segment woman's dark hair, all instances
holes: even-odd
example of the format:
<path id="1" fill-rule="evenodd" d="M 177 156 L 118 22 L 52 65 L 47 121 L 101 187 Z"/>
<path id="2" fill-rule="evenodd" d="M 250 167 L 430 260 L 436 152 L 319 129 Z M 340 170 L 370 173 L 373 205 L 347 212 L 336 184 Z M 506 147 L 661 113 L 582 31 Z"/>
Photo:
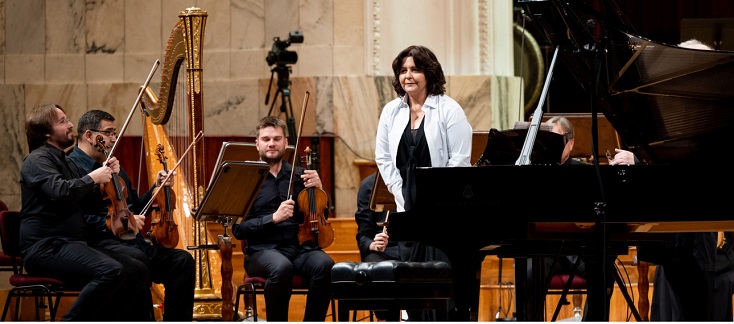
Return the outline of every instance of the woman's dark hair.
<path id="1" fill-rule="evenodd" d="M 57 118 L 56 108 L 64 111 L 62 107 L 56 104 L 46 103 L 35 107 L 26 115 L 25 124 L 25 129 L 29 151 L 30 152 L 43 145 L 47 139 L 47 134 L 53 133 L 53 125 Z"/>
<path id="2" fill-rule="evenodd" d="M 441 95 L 445 93 L 445 86 L 446 82 L 441 65 L 433 52 L 429 49 L 423 46 L 412 45 L 401 51 L 392 63 L 392 67 L 394 74 L 394 78 L 392 81 L 392 85 L 398 96 L 402 96 L 406 94 L 400 83 L 399 77 L 403 62 L 406 57 L 412 57 L 416 67 L 425 74 L 427 82 L 427 91 L 429 95 Z"/>

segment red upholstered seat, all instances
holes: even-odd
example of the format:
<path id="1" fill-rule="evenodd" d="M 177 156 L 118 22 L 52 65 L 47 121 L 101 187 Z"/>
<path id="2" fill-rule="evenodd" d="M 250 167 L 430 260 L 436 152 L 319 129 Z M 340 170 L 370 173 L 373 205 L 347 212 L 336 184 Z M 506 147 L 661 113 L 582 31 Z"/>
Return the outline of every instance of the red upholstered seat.
<path id="1" fill-rule="evenodd" d="M 2 245 L 4 259 L 1 262 L 8 262 L 12 268 L 13 274 L 9 277 L 9 282 L 13 287 L 8 294 L 0 321 L 5 321 L 12 300 L 16 299 L 14 321 L 19 321 L 20 303 L 21 297 L 42 297 L 40 298 L 34 298 L 36 305 L 36 320 L 41 320 L 39 311 L 47 306 L 43 303 L 48 303 L 50 317 L 49 321 L 55 321 L 56 314 L 60 301 L 61 297 L 77 296 L 79 291 L 66 288 L 64 282 L 54 278 L 34 276 L 23 273 L 23 261 L 21 257 L 19 243 L 20 221 L 21 214 L 17 211 L 4 210 L 0 212 L 0 242 Z"/>
<path id="2" fill-rule="evenodd" d="M 562 306 L 570 304 L 566 298 L 567 294 L 576 295 L 586 294 L 587 283 L 585 278 L 576 275 L 572 276 L 569 274 L 556 274 L 552 276 L 548 285 L 548 289 L 547 294 L 556 294 L 561 295 L 560 299 L 556 306 L 553 316 L 551 320 L 552 322 L 556 321 Z M 566 285 L 569 281 L 571 279 L 570 286 L 566 287 Z"/>
<path id="3" fill-rule="evenodd" d="M 299 275 L 294 275 L 292 281 L 292 285 L 293 289 L 306 289 L 308 288 L 303 285 L 305 284 L 305 280 Z M 245 284 L 249 284 L 260 285 L 264 286 L 267 280 L 266 278 L 260 277 L 245 277 L 244 282 Z"/>
<path id="4" fill-rule="evenodd" d="M 559 274 L 552 277 L 549 285 L 549 289 L 563 289 L 569 279 L 570 275 L 568 274 Z M 586 280 L 583 278 L 578 276 L 574 276 L 572 280 L 570 288 L 575 290 L 580 289 L 586 289 Z"/>

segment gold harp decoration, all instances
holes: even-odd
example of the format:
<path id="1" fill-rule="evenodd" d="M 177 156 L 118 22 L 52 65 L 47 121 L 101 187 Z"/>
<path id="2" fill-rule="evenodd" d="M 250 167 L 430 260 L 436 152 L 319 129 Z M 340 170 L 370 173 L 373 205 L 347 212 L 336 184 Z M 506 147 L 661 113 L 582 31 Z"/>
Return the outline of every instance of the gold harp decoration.
<path id="1" fill-rule="evenodd" d="M 155 183 L 158 171 L 164 169 L 155 154 L 158 143 L 163 146 L 166 158 L 178 162 L 177 154 L 183 151 L 192 141 L 195 135 L 203 131 L 203 120 L 202 51 L 207 12 L 193 6 L 180 12 L 178 21 L 170 34 L 165 54 L 160 87 L 160 96 L 156 97 L 155 93 L 149 88 L 141 89 L 144 93 L 142 101 L 143 115 L 145 156 L 149 183 Z M 199 205 L 204 196 L 206 185 L 204 158 L 204 140 L 191 147 L 191 152 L 185 156 L 180 170 L 176 171 L 173 189 L 176 194 L 176 207 L 173 211 L 173 216 L 179 230 L 179 241 L 177 247 L 184 250 L 189 246 L 207 245 L 208 237 L 205 223 L 196 221 L 193 216 L 193 212 Z M 218 283 L 217 287 L 221 287 L 221 275 L 209 269 L 219 269 L 221 262 L 218 252 L 205 249 L 197 249 L 192 251 L 196 264 L 196 282 L 193 314 L 195 320 L 220 320 L 222 315 L 222 300 L 217 295 L 212 282 Z M 184 67 L 186 93 L 176 95 L 181 67 Z M 158 298 L 163 299 L 163 288 L 156 284 L 154 288 L 154 299 Z M 174 107 L 179 101 L 183 104 L 178 104 L 181 111 L 176 113 Z"/>

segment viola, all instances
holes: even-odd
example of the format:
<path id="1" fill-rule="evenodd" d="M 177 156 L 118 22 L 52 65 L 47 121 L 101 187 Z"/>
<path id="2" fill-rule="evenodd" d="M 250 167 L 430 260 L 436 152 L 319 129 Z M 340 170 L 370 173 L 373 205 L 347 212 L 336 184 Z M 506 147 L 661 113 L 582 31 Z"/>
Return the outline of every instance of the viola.
<path id="1" fill-rule="evenodd" d="M 127 208 L 127 189 L 124 180 L 119 177 L 117 173 L 113 173 L 111 182 L 99 184 L 104 199 L 108 201 L 108 213 L 106 217 L 106 224 L 113 234 L 123 240 L 133 240 L 136 236 L 138 232 L 138 228 L 136 220 L 133 213 Z M 109 153 L 106 148 L 104 139 L 101 135 L 97 135 L 95 146 L 99 151 L 109 158 Z"/>
<path id="2" fill-rule="evenodd" d="M 170 202 L 175 201 L 175 192 L 168 186 L 163 186 L 163 195 L 159 194 L 155 197 L 157 208 L 152 210 L 152 216 L 151 229 L 149 234 L 153 243 L 165 248 L 174 248 L 178 245 L 179 237 L 178 227 L 173 216 L 173 210 L 176 206 Z M 164 153 L 163 145 L 158 144 L 156 154 L 160 163 L 162 163 L 164 171 L 168 172 L 167 162 L 167 158 Z"/>
<path id="3" fill-rule="evenodd" d="M 301 244 L 310 241 L 322 248 L 330 246 L 335 241 L 335 232 L 327 218 L 328 196 L 324 190 L 316 187 L 308 187 L 301 191 L 298 196 L 297 200 L 300 210 L 304 212 L 304 219 L 303 223 L 299 225 L 299 241 Z M 310 147 L 307 147 L 304 152 L 306 153 L 305 159 L 307 169 L 312 169 L 312 153 Z"/>

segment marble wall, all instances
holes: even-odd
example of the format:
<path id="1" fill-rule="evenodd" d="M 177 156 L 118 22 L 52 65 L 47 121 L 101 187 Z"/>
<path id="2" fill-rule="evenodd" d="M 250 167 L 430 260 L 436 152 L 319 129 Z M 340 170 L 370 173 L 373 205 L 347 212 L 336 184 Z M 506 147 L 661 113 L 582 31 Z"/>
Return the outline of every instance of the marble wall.
<path id="1" fill-rule="evenodd" d="M 400 30 L 407 26 L 416 27 L 416 22 L 394 19 L 406 13 L 393 10 L 396 3 L 390 1 L 342 0 L 0 0 L 0 134 L 4 135 L 0 145 L 0 198 L 13 209 L 20 209 L 19 174 L 20 164 L 28 152 L 23 129 L 25 113 L 39 103 L 54 102 L 63 106 L 73 121 L 88 109 L 102 108 L 117 116 L 119 128 L 130 114 L 139 88 L 150 72 L 155 60 L 162 59 L 168 37 L 182 10 L 195 5 L 208 12 L 203 48 L 204 118 L 204 136 L 252 136 L 256 121 L 270 112 L 276 84 L 270 84 L 271 68 L 265 60 L 276 36 L 286 40 L 289 30 L 303 30 L 304 42 L 288 47 L 299 54 L 289 76 L 294 115 L 299 119 L 305 90 L 311 93 L 302 134 L 335 136 L 336 217 L 352 217 L 356 206 L 356 192 L 360 179 L 354 159 L 373 159 L 376 124 L 382 106 L 396 96 L 390 85 L 390 76 L 370 63 L 377 61 L 387 65 L 404 44 L 393 40 L 407 38 Z M 508 64 L 495 58 L 503 56 L 487 52 L 487 43 L 507 41 L 492 27 L 492 37 L 480 36 L 492 21 L 491 8 L 505 8 L 512 0 L 491 1 L 410 0 L 430 13 L 433 4 L 452 5 L 453 19 L 440 19 L 442 24 L 457 24 L 462 16 L 471 16 L 475 41 L 449 32 L 436 44 L 417 29 L 415 39 L 426 40 L 424 44 L 434 49 L 448 74 L 447 93 L 463 106 L 475 131 L 506 127 L 519 118 L 522 97 L 519 78 L 499 71 Z M 142 127 L 138 110 L 131 119 L 125 135 L 141 136 Z M 155 73 L 150 86 L 157 92 L 160 86 L 161 68 Z M 390 29 L 375 30 L 375 25 L 392 20 Z M 281 105 L 277 101 L 271 114 L 277 114 Z M 510 25 L 506 39 L 513 37 Z M 457 43 L 468 48 L 456 49 Z M 511 20 L 503 15 L 502 23 Z M 468 57 L 461 59 L 462 50 Z"/>

